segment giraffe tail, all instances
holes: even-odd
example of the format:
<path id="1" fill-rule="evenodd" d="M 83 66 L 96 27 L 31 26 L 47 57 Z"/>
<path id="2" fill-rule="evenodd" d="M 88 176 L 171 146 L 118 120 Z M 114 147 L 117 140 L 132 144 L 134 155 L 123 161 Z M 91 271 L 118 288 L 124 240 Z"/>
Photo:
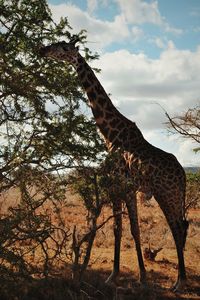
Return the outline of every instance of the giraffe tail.
<path id="1" fill-rule="evenodd" d="M 183 226 L 183 248 L 185 248 L 185 246 L 188 230 L 189 226 L 189 222 L 186 219 L 186 213 L 187 209 L 186 204 L 186 175 L 184 171 L 184 189 L 183 200 L 184 198 L 183 205 L 183 218 L 182 222 Z"/>

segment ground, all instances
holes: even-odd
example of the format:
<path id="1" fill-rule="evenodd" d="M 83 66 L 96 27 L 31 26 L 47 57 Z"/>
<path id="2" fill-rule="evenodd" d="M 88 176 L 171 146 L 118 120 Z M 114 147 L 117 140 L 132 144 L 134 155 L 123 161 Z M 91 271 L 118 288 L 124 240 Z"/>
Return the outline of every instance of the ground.
<path id="1" fill-rule="evenodd" d="M 138 206 L 139 210 L 141 234 L 141 240 L 143 249 L 150 246 L 151 249 L 156 249 L 163 248 L 158 254 L 154 261 L 145 260 L 145 264 L 148 276 L 148 286 L 142 287 L 137 283 L 138 275 L 138 269 L 136 253 L 133 240 L 129 228 L 129 222 L 126 214 L 123 218 L 123 232 L 121 256 L 121 275 L 118 280 L 117 284 L 118 288 L 118 294 L 123 295 L 123 299 L 200 299 L 200 210 L 198 209 L 191 209 L 188 214 L 188 218 L 190 225 L 188 233 L 188 237 L 185 249 L 185 257 L 188 280 L 188 285 L 184 293 L 178 295 L 169 291 L 176 279 L 177 273 L 177 258 L 174 243 L 171 234 L 161 211 L 154 199 L 149 202 L 139 202 Z M 90 269 L 95 270 L 102 273 L 104 278 L 109 275 L 112 269 L 113 257 L 113 243 L 112 220 L 97 234 L 90 264 Z M 101 216 L 103 220 L 112 212 L 105 208 Z M 80 217 L 77 211 L 77 222 Z M 137 297 L 139 293 L 140 298 Z"/>
<path id="2" fill-rule="evenodd" d="M 125 209 L 123 217 L 123 233 L 121 255 L 121 274 L 117 281 L 116 285 L 107 286 L 104 282 L 112 270 L 114 243 L 112 225 L 112 219 L 98 232 L 94 244 L 88 270 L 85 275 L 84 282 L 82 288 L 83 294 L 78 299 L 90 299 L 86 296 L 92 293 L 93 299 L 114 299 L 115 296 L 118 300 L 135 299 L 200 299 L 200 209 L 191 209 L 188 213 L 188 219 L 190 223 L 185 251 L 185 257 L 188 282 L 184 292 L 180 293 L 174 293 L 170 291 L 170 287 L 175 283 L 177 275 L 177 260 L 175 248 L 172 237 L 162 213 L 154 199 L 147 202 L 143 201 L 139 201 L 138 206 L 139 210 L 142 248 L 149 247 L 153 250 L 163 248 L 158 254 L 154 261 L 145 260 L 148 281 L 146 286 L 141 286 L 138 282 L 138 268 L 135 247 L 130 232 L 128 219 Z M 26 298 L 16 298 L 16 300 L 21 299 L 51 299 L 64 299 L 61 294 L 58 298 L 58 290 L 64 292 L 63 285 L 66 290 L 65 296 L 68 290 L 64 283 L 68 282 L 71 270 L 70 262 L 66 262 L 65 267 L 61 267 L 56 278 L 46 279 L 41 279 L 37 278 L 28 290 Z M 71 229 L 75 224 L 80 232 L 85 229 L 85 222 L 86 212 L 80 199 L 76 196 L 72 195 L 68 192 L 66 198 L 67 205 L 62 212 L 66 224 L 70 224 Z M 7 198 L 1 198 L 1 211 L 5 211 L 5 203 L 10 206 L 13 202 L 16 194 L 12 192 Z M 103 222 L 113 212 L 107 207 L 103 209 L 99 222 Z M 38 298 L 31 296 L 35 289 L 41 296 Z M 70 291 L 66 299 L 73 299 L 73 292 Z M 49 291 L 53 287 L 52 293 Z M 59 279 L 61 275 L 62 279 Z"/>

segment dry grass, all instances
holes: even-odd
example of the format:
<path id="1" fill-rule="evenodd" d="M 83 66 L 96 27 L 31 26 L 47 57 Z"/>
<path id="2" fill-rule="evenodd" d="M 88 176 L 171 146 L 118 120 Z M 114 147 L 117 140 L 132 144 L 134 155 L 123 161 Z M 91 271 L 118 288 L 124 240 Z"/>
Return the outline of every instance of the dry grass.
<path id="1" fill-rule="evenodd" d="M 155 201 L 153 200 L 147 203 L 139 202 L 138 206 L 139 210 L 141 234 L 141 240 L 143 249 L 150 244 L 152 249 L 164 248 L 157 256 L 154 262 L 145 260 L 145 264 L 148 276 L 148 283 L 144 288 L 137 283 L 138 273 L 138 269 L 136 253 L 133 240 L 129 228 L 129 221 L 127 215 L 123 215 L 123 232 L 121 256 L 121 275 L 118 280 L 117 287 L 106 287 L 103 282 L 110 273 L 112 269 L 113 259 L 113 248 L 114 242 L 112 224 L 112 220 L 105 225 L 102 230 L 97 233 L 88 270 L 85 276 L 85 281 L 90 283 L 89 289 L 94 288 L 96 293 L 93 299 L 112 299 L 117 292 L 117 299 L 200 299 L 200 209 L 190 209 L 188 217 L 190 224 L 185 251 L 186 266 L 188 277 L 188 285 L 184 293 L 180 294 L 174 294 L 168 290 L 176 280 L 177 272 L 177 258 L 174 243 L 170 232 L 160 209 Z M 61 266 L 60 264 L 57 271 L 57 278 L 47 280 L 36 278 L 31 284 L 31 288 L 26 288 L 26 298 L 16 298 L 16 300 L 20 299 L 40 299 L 36 295 L 42 294 L 41 299 L 88 299 L 83 295 L 77 296 L 72 287 L 68 288 L 70 281 L 70 260 Z M 66 196 L 66 204 L 62 209 L 61 213 L 66 223 L 72 229 L 75 224 L 81 233 L 86 227 L 86 217 L 87 213 L 78 197 L 68 193 Z M 8 195 L 3 195 L 0 199 L 1 212 L 6 214 L 7 206 L 16 205 L 19 199 L 18 195 L 16 190 L 11 190 Z M 100 223 L 113 213 L 110 208 L 104 208 L 99 221 Z M 35 296 L 31 296 L 35 289 Z M 51 206 L 48 211 L 51 213 Z M 60 290 L 62 286 L 62 294 Z"/>

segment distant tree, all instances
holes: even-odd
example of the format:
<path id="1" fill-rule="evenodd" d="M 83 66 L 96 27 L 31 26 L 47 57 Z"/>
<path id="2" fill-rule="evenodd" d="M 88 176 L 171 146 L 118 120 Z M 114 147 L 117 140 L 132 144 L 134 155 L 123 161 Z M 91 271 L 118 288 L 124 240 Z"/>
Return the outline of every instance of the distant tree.
<path id="1" fill-rule="evenodd" d="M 188 138 L 199 144 L 200 142 L 200 107 L 198 106 L 187 110 L 184 114 L 178 116 L 172 117 L 171 118 L 167 112 L 166 115 L 168 119 L 169 120 L 167 124 L 170 130 L 173 132 L 180 134 L 183 138 Z M 193 150 L 196 152 L 200 151 L 200 147 L 197 147 Z"/>

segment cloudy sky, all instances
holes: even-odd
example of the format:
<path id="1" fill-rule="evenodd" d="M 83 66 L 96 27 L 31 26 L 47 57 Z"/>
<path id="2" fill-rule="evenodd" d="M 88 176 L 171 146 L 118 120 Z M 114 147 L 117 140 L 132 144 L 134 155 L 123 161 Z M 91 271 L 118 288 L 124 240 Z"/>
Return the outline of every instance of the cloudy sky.
<path id="1" fill-rule="evenodd" d="M 146 139 L 154 145 L 174 154 L 184 166 L 200 165 L 200 154 L 195 154 L 192 150 L 196 145 L 189 140 L 184 140 L 178 136 L 169 134 L 166 129 L 166 119 L 164 109 L 172 116 L 180 115 L 190 108 L 200 105 L 200 0 L 194 0 L 86 0 L 48 0 L 55 22 L 62 16 L 67 18 L 75 34 L 83 29 L 87 30 L 88 47 L 100 54 L 100 58 L 92 65 L 102 70 L 98 77 L 114 103 L 122 113 L 132 120 L 136 122 L 142 131 Z"/>

